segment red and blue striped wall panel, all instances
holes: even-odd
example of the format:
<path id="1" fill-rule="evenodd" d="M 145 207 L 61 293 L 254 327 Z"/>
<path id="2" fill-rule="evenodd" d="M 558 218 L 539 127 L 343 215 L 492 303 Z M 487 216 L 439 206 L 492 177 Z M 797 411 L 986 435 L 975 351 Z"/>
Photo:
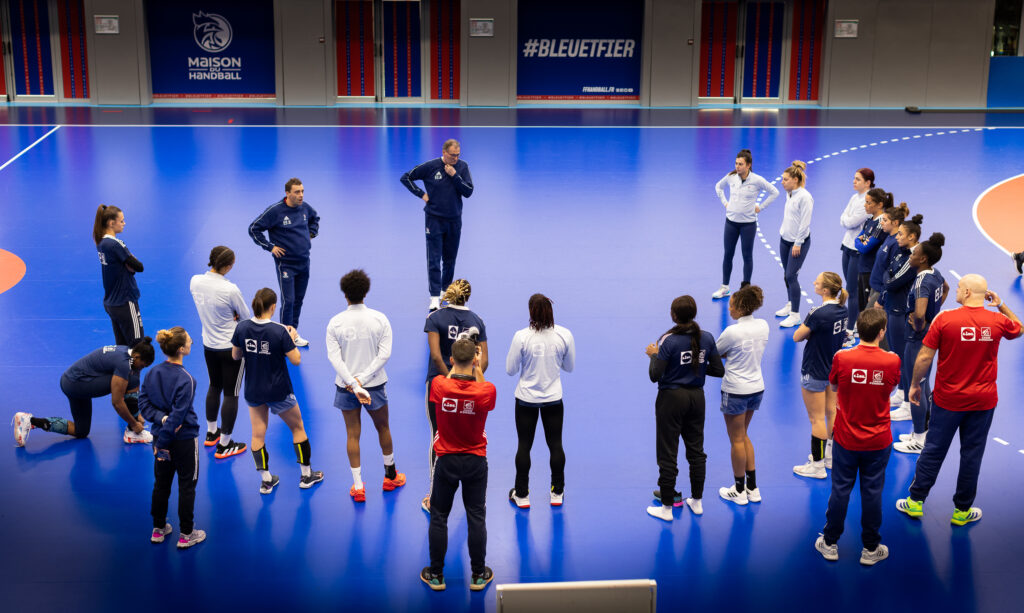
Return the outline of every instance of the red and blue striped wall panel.
<path id="1" fill-rule="evenodd" d="M 13 49 L 13 65 L 15 89 L 17 95 L 54 95 L 52 54 L 50 48 L 50 36 L 47 0 L 10 0 L 10 21 L 11 41 Z"/>
<path id="2" fill-rule="evenodd" d="M 460 96 L 460 45 L 460 0 L 431 0 L 430 11 L 431 97 L 438 100 L 457 100 Z"/>
<path id="3" fill-rule="evenodd" d="M 699 97 L 720 97 L 733 98 L 735 77 L 734 78 L 738 3 L 734 2 L 714 2 L 706 0 L 702 3 L 701 58 L 701 71 Z"/>
<path id="4" fill-rule="evenodd" d="M 338 96 L 375 96 L 373 9 L 373 0 L 339 0 L 335 3 L 337 72 Z"/>
<path id="5" fill-rule="evenodd" d="M 83 4 L 85 0 L 57 0 L 60 34 L 61 64 L 63 76 L 64 99 L 80 99 L 89 98 L 89 88 L 85 24 Z"/>
<path id="6" fill-rule="evenodd" d="M 793 9 L 792 38 L 789 85 L 789 100 L 818 100 L 818 95 L 823 38 L 825 26 L 825 0 L 795 0 Z"/>
<path id="7" fill-rule="evenodd" d="M 745 32 L 746 36 L 743 61 L 744 65 L 743 98 L 779 98 L 785 8 L 785 4 L 779 0 L 774 2 L 752 2 L 747 4 Z"/>
<path id="8" fill-rule="evenodd" d="M 385 97 L 421 97 L 420 3 L 416 1 L 389 1 L 383 3 L 384 73 Z"/>

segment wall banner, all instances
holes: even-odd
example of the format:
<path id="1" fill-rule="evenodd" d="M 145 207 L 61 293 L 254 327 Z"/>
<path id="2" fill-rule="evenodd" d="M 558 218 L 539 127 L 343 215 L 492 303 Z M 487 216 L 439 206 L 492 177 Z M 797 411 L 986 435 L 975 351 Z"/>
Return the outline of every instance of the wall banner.
<path id="1" fill-rule="evenodd" d="M 276 98 L 273 0 L 178 0 L 174 2 L 147 0 L 145 5 L 148 28 L 153 95 L 155 99 L 182 98 Z"/>
<path id="2" fill-rule="evenodd" d="M 518 0 L 517 96 L 519 100 L 639 100 L 642 58 L 643 0 Z"/>

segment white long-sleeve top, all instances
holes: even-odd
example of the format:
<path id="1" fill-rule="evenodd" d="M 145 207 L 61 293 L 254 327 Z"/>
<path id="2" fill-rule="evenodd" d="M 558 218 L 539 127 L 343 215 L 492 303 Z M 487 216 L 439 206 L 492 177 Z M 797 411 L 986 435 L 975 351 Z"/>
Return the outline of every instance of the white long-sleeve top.
<path id="1" fill-rule="evenodd" d="M 852 250 L 856 249 L 854 241 L 859 234 L 864 223 L 870 216 L 865 207 L 865 202 L 866 192 L 862 194 L 855 192 L 851 197 L 843 212 L 840 217 L 840 224 L 845 230 L 842 241 L 842 245 Z"/>
<path id="2" fill-rule="evenodd" d="M 722 333 L 716 342 L 719 353 L 723 356 L 725 371 L 721 387 L 723 392 L 737 394 L 752 394 L 765 390 L 761 367 L 762 358 L 769 338 L 769 324 L 764 320 L 755 318 L 751 315 L 739 318 L 736 323 L 727 327 Z"/>
<path id="3" fill-rule="evenodd" d="M 392 349 L 392 329 L 389 321 L 383 313 L 369 308 L 364 304 L 353 304 L 330 320 L 326 332 L 326 344 L 328 357 L 337 374 L 336 385 L 343 387 L 355 384 L 357 377 L 363 388 L 381 385 L 388 381 L 384 366 L 390 357 Z"/>
<path id="4" fill-rule="evenodd" d="M 510 376 L 522 371 L 514 393 L 516 398 L 527 403 L 544 403 L 558 401 L 563 397 L 559 369 L 569 372 L 573 371 L 575 360 L 575 348 L 573 336 L 569 330 L 559 325 L 539 331 L 528 327 L 515 332 L 506 360 L 506 371 Z"/>
<path id="5" fill-rule="evenodd" d="M 231 340 L 238 321 L 250 319 L 249 309 L 237 285 L 229 281 L 222 275 L 208 270 L 203 274 L 195 275 L 191 278 L 190 288 L 202 325 L 202 337 L 204 347 L 217 350 L 231 349 Z"/>
<path id="6" fill-rule="evenodd" d="M 783 239 L 796 245 L 802 245 L 809 235 L 813 204 L 813 197 L 804 187 L 799 187 L 787 194 L 782 223 L 780 227 L 780 234 Z"/>
<path id="7" fill-rule="evenodd" d="M 731 221 L 738 223 L 752 222 L 756 220 L 757 199 L 762 191 L 768 193 L 763 202 L 759 205 L 762 211 L 779 195 L 778 189 L 758 174 L 750 172 L 745 180 L 740 179 L 738 173 L 730 173 L 725 176 L 716 184 L 715 189 L 717 195 L 722 204 L 726 206 L 726 217 Z M 727 185 L 729 189 L 729 199 L 725 198 L 724 189 Z"/>

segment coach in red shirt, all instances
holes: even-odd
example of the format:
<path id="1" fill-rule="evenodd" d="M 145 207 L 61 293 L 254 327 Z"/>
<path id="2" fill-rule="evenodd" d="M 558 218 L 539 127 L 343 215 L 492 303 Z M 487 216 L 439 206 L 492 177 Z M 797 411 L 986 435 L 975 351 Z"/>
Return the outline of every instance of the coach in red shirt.
<path id="1" fill-rule="evenodd" d="M 890 421 L 889 395 L 900 379 L 900 359 L 896 354 L 880 349 L 877 344 L 885 335 L 887 316 L 883 310 L 867 309 L 859 315 L 856 325 L 861 342 L 854 348 L 837 352 L 833 358 L 829 379 L 832 389 L 837 392 L 837 412 L 833 430 L 832 485 L 823 533 L 814 545 L 826 560 L 838 560 L 837 543 L 843 531 L 850 496 L 859 473 L 861 484 L 862 508 L 862 541 L 861 564 L 872 565 L 888 557 L 888 549 L 881 541 L 879 530 L 882 519 L 882 492 L 892 444 Z"/>
<path id="2" fill-rule="evenodd" d="M 909 392 L 911 402 L 918 402 L 921 394 L 921 380 L 926 376 L 937 351 L 938 360 L 933 397 L 934 401 L 928 436 L 918 462 L 908 498 L 897 501 L 897 508 L 911 517 L 922 517 L 925 500 L 936 479 L 954 435 L 959 432 L 961 451 L 960 468 L 953 500 L 955 507 L 951 522 L 957 526 L 981 519 L 981 509 L 972 506 L 976 496 L 980 466 L 998 397 L 996 384 L 998 348 L 1001 338 L 1014 339 L 1022 334 L 1021 322 L 994 292 L 988 290 L 986 280 L 978 274 L 962 276 L 957 287 L 956 300 L 962 307 L 938 313 L 925 337 L 915 363 Z M 986 301 L 998 309 L 998 313 L 985 308 Z"/>
<path id="3" fill-rule="evenodd" d="M 472 574 L 470 590 L 482 590 L 493 578 L 493 571 L 484 565 L 486 545 L 485 502 L 488 471 L 486 456 L 487 437 L 484 428 L 488 412 L 495 408 L 496 386 L 484 380 L 475 343 L 469 339 L 461 339 L 454 342 L 451 351 L 452 368 L 447 377 L 437 376 L 432 380 L 428 402 L 436 414 L 437 426 L 433 447 L 436 457 L 430 503 L 429 549 L 431 565 L 421 570 L 421 578 L 432 590 L 439 591 L 445 589 L 443 570 L 448 541 L 447 523 L 457 489 L 461 482 L 463 500 L 468 522 L 468 542 Z"/>

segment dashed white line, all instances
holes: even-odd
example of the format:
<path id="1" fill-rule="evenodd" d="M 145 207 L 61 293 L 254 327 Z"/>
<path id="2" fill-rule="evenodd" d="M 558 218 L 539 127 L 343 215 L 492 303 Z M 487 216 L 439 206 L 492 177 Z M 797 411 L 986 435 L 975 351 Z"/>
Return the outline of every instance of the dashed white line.
<path id="1" fill-rule="evenodd" d="M 949 273 L 955 277 L 958 281 L 961 279 L 961 275 L 954 270 L 950 269 L 949 268 Z"/>
<path id="2" fill-rule="evenodd" d="M 1008 444 L 1010 443 L 998 437 L 994 437 L 993 440 L 994 441 L 1002 445 L 1006 446 L 1010 445 Z"/>

